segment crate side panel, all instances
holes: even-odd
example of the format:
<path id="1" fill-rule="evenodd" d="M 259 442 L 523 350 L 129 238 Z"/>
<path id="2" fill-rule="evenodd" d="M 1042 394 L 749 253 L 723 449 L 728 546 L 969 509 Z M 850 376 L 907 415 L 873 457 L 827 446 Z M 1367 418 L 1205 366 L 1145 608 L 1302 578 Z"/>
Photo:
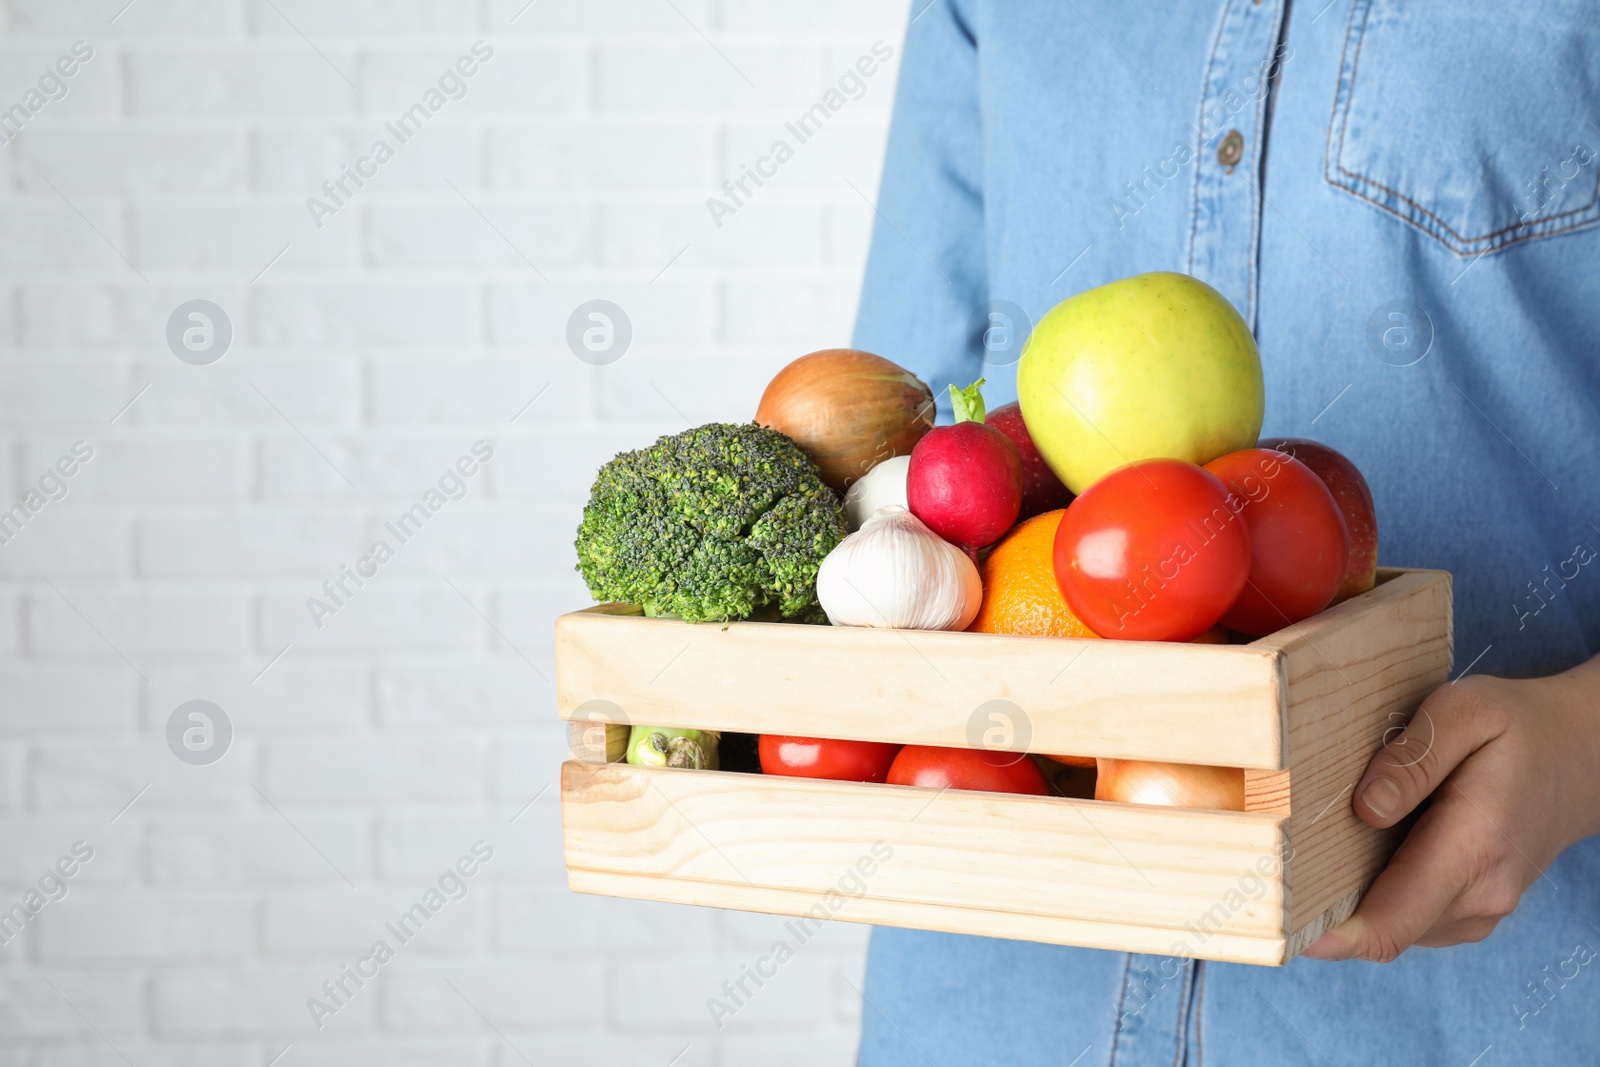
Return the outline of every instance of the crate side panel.
<path id="1" fill-rule="evenodd" d="M 1400 574 L 1356 601 L 1332 609 L 1296 639 L 1285 641 L 1290 699 L 1291 812 L 1288 822 L 1291 949 L 1298 952 L 1318 934 L 1349 915 L 1360 895 L 1380 871 L 1403 835 L 1403 829 L 1377 830 L 1358 820 L 1351 807 L 1352 791 L 1385 738 L 1407 722 L 1424 697 L 1448 680 L 1451 667 L 1451 587 L 1448 572 L 1413 571 Z"/>
<path id="2" fill-rule="evenodd" d="M 1150 930 L 1163 951 L 1221 936 L 1282 941 L 1287 936 L 1279 864 L 1283 840 L 1282 818 L 1266 815 L 1191 811 L 1031 797 L 572 762 L 563 767 L 563 813 L 567 865 L 576 886 L 584 873 L 807 894 L 815 901 L 865 882 L 867 895 L 884 908 L 900 903 L 1010 915 L 1011 929 L 1024 930 L 1027 918 L 1130 925 Z"/>
<path id="3" fill-rule="evenodd" d="M 988 721 L 982 709 L 993 700 L 1019 723 L 1016 745 L 1033 752 L 1091 755 L 1276 770 L 1285 766 L 1283 661 L 1275 650 L 1250 647 L 1146 643 L 754 623 L 691 625 L 672 620 L 620 616 L 595 609 L 563 616 L 557 623 L 558 706 L 564 718 L 603 716 L 607 703 L 631 723 L 954 746 L 981 746 Z"/>

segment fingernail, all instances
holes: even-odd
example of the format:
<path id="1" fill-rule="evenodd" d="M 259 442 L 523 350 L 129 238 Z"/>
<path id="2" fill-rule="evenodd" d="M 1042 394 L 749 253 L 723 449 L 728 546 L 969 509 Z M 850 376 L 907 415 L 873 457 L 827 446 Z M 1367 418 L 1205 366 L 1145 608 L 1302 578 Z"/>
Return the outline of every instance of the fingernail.
<path id="1" fill-rule="evenodd" d="M 1342 939 L 1332 931 L 1324 935 L 1303 951 L 1302 955 L 1309 958 L 1328 961 L 1334 961 L 1346 959 L 1349 955 L 1348 948 Z"/>
<path id="2" fill-rule="evenodd" d="M 1386 777 L 1379 776 L 1368 783 L 1361 795 L 1362 803 L 1381 819 L 1388 819 L 1401 803 L 1401 792 L 1394 782 Z"/>

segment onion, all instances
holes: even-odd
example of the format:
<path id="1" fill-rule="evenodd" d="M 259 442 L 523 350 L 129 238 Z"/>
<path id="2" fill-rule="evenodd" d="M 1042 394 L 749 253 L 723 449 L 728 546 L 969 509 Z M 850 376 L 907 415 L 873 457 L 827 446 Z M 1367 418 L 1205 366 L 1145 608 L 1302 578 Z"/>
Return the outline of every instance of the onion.
<path id="1" fill-rule="evenodd" d="M 828 349 L 802 356 L 785 367 L 769 382 L 756 412 L 756 422 L 792 437 L 818 465 L 824 481 L 840 495 L 881 461 L 908 453 L 935 422 L 935 406 L 930 388 L 910 372 L 882 357 L 853 349 Z"/>
<path id="2" fill-rule="evenodd" d="M 866 474 L 850 485 L 845 497 L 845 510 L 850 531 L 857 530 L 883 506 L 893 505 L 908 509 L 907 492 L 907 479 L 910 462 L 910 456 L 897 456 L 878 463 Z"/>
<path id="3" fill-rule="evenodd" d="M 1138 804 L 1239 811 L 1245 810 L 1244 775 L 1242 769 L 1100 758 L 1094 799 Z"/>

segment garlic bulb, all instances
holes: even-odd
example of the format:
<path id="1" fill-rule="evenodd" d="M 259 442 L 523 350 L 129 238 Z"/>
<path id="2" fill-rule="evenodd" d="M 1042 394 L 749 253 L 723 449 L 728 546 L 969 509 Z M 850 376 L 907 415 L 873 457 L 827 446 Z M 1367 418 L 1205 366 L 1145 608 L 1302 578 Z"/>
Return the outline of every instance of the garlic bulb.
<path id="1" fill-rule="evenodd" d="M 907 507 L 907 482 L 910 460 L 909 455 L 892 457 L 879 463 L 851 485 L 846 493 L 844 505 L 850 531 L 856 531 L 883 506 L 892 505 Z"/>
<path id="2" fill-rule="evenodd" d="M 884 506 L 832 550 L 822 562 L 815 582 L 819 601 L 833 625 L 930 630 L 962 630 L 974 619 L 983 598 L 979 571 L 965 552 L 937 536 L 903 506 Z"/>

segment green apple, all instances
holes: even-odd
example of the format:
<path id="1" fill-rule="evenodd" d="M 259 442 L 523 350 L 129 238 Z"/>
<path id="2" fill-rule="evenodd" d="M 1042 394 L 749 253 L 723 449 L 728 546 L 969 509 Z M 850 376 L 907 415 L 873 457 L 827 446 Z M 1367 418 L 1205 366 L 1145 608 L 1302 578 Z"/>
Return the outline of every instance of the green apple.
<path id="1" fill-rule="evenodd" d="M 1209 285 L 1185 274 L 1158 272 L 1133 276 L 1078 294 L 1059 303 L 1039 321 L 1028 338 L 1018 365 L 1018 398 L 1026 425 L 1045 461 L 1072 492 L 1079 494 L 1112 469 L 1146 458 L 1174 458 L 1200 465 L 1225 454 L 1256 445 L 1264 414 L 1264 384 L 1258 350 L 1246 323 L 1227 299 Z"/>

